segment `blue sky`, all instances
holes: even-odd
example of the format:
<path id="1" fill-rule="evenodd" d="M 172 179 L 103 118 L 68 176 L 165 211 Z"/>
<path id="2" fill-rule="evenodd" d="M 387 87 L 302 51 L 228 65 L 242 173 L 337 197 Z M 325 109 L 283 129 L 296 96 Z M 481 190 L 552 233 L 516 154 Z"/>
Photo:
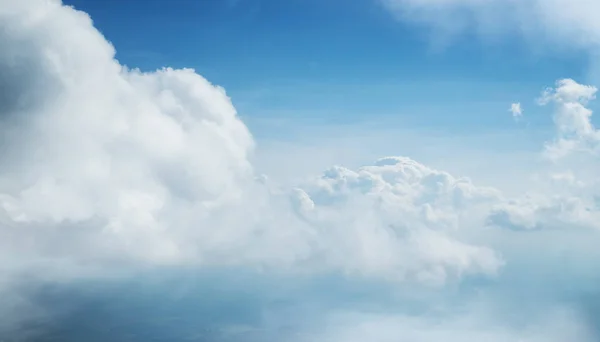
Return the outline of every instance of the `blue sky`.
<path id="1" fill-rule="evenodd" d="M 431 25 L 400 20 L 378 0 L 305 0 L 173 1 L 155 0 L 147 2 L 128 1 L 66 0 L 70 4 L 90 14 L 96 26 L 116 48 L 119 62 L 148 71 L 167 66 L 177 68 L 190 67 L 213 83 L 224 87 L 240 115 L 257 141 L 256 168 L 280 181 L 296 180 L 335 164 L 358 166 L 370 163 L 383 155 L 409 155 L 438 167 L 494 185 L 505 175 L 497 175 L 510 158 L 519 158 L 519 172 L 529 172 L 541 142 L 551 139 L 554 130 L 551 109 L 537 106 L 535 101 L 543 89 L 553 85 L 555 80 L 568 77 L 584 82 L 590 78 L 589 55 L 586 50 L 553 43 L 541 43 L 517 33 L 500 30 L 496 38 L 467 29 L 449 38 L 432 29 Z M 525 112 L 524 121 L 515 123 L 508 110 L 512 102 L 521 102 Z M 486 165 L 473 162 L 495 150 L 496 158 Z M 456 148 L 464 151 L 459 159 L 450 152 Z M 307 163 L 296 155 L 311 156 L 313 163 Z M 339 141 L 348 141 L 352 153 Z M 281 159 L 289 166 L 281 168 Z"/>
<path id="2" fill-rule="evenodd" d="M 177 0 L 125 1 L 68 0 L 64 2 L 89 13 L 97 26 L 117 48 L 117 58 L 124 64 L 150 70 L 165 66 L 194 68 L 212 82 L 226 88 L 241 115 L 252 125 L 252 118 L 315 118 L 337 124 L 383 117 L 397 119 L 404 125 L 451 129 L 458 134 L 470 130 L 512 129 L 515 125 L 506 111 L 511 102 L 521 101 L 536 125 L 550 125 L 549 117 L 535 108 L 532 101 L 543 88 L 564 77 L 586 78 L 588 55 L 572 49 L 537 51 L 521 36 L 508 34 L 493 42 L 482 40 L 472 32 L 465 32 L 439 48 L 434 41 L 435 35 L 428 27 L 398 20 L 378 1 L 304 0 L 280 1 L 276 0 L 200 1 Z M 256 126 L 255 135 L 270 134 Z"/>

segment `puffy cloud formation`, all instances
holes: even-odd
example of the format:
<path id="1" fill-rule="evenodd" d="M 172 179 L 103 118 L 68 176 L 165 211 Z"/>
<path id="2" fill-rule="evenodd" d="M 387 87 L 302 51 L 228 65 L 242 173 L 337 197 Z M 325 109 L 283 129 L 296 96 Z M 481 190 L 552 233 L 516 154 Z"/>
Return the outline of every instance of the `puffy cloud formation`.
<path id="1" fill-rule="evenodd" d="M 600 9 L 600 3 L 586 0 L 434 0 L 379 0 L 402 19 L 415 22 L 424 23 L 445 34 L 455 34 L 465 29 L 474 29 L 485 36 L 492 36 L 508 32 L 523 34 L 531 39 L 535 43 L 550 41 L 570 46 L 590 47 L 597 48 L 600 41 L 600 26 L 594 14 Z"/>
<path id="2" fill-rule="evenodd" d="M 555 88 L 549 88 L 544 91 L 538 101 L 542 106 L 552 102 L 556 107 L 554 119 L 557 131 L 557 137 L 555 141 L 547 145 L 547 155 L 551 158 L 561 158 L 574 151 L 585 151 L 593 153 L 597 153 L 600 145 L 600 131 L 595 128 L 591 121 L 592 111 L 586 107 L 589 101 L 594 100 L 597 91 L 597 87 L 582 85 L 570 79 L 558 80 Z"/>
<path id="3" fill-rule="evenodd" d="M 77 253 L 91 257 L 121 249 L 151 259 L 178 259 L 183 252 L 172 239 L 171 232 L 194 223 L 173 221 L 177 219 L 191 220 L 206 213 L 211 208 L 239 198 L 241 186 L 253 175 L 247 158 L 253 147 L 253 139 L 222 89 L 214 86 L 191 70 L 164 69 L 151 74 L 124 68 L 114 60 L 114 49 L 94 27 L 86 14 L 64 6 L 55 1 L 2 1 L 0 8 L 1 42 L 3 47 L 0 59 L 2 96 L 1 121 L 3 150 L 0 174 L 0 201 L 3 241 L 11 241 L 3 250 L 4 257 L 27 251 L 54 256 Z M 45 238 L 31 239 L 31 235 Z"/>
<path id="4" fill-rule="evenodd" d="M 254 142 L 224 92 L 190 70 L 163 69 L 149 74 L 127 69 L 114 60 L 114 49 L 97 31 L 86 14 L 52 1 L 3 2 L 0 20 L 3 26 L 2 83 L 9 90 L 1 116 L 5 150 L 0 171 L 0 196 L 3 242 L 2 257 L 6 265 L 57 259 L 74 263 L 124 261 L 157 263 L 230 264 L 325 267 L 399 279 L 430 278 L 443 283 L 447 273 L 494 273 L 502 262 L 490 250 L 457 241 L 438 227 L 456 227 L 459 214 L 455 211 L 485 200 L 488 191 L 406 159 L 387 159 L 357 173 L 344 169 L 331 169 L 306 198 L 298 198 L 304 211 L 316 202 L 316 211 L 295 216 L 286 203 L 288 197 L 256 181 L 248 158 Z M 334 199 L 354 189 L 363 189 L 355 204 L 330 210 L 325 191 Z M 402 216 L 387 216 L 397 208 L 404 208 Z M 347 216 L 348 210 L 362 214 Z"/>
<path id="5" fill-rule="evenodd" d="M 57 303 L 74 301 L 77 290 L 108 302 L 92 322 L 116 320 L 115 330 L 137 314 L 135 310 L 121 317 L 130 293 L 147 294 L 144 300 L 153 303 L 164 293 L 174 296 L 159 306 L 170 308 L 197 290 L 213 299 L 219 296 L 240 298 L 235 304 L 218 302 L 232 312 L 245 312 L 252 305 L 251 317 L 227 322 L 228 331 L 286 326 L 283 316 L 297 317 L 295 324 L 312 316 L 326 325 L 313 324 L 311 336 L 284 334 L 289 341 L 323 340 L 336 342 L 358 340 L 511 341 L 525 333 L 525 341 L 593 341 L 596 324 L 581 320 L 577 316 L 593 317 L 581 296 L 596 295 L 588 286 L 598 282 L 589 275 L 600 256 L 594 243 L 600 229 L 597 178 L 582 179 L 580 170 L 559 170 L 548 175 L 548 187 L 556 195 L 533 194 L 511 199 L 497 189 L 475 185 L 468 179 L 430 168 L 406 157 L 387 157 L 356 170 L 336 166 L 292 189 L 283 188 L 254 173 L 250 160 L 255 143 L 223 90 L 190 70 L 165 69 L 146 73 L 124 67 L 114 59 L 115 50 L 93 26 L 89 16 L 52 0 L 0 0 L 0 123 L 2 151 L 0 155 L 0 316 L 9 318 L 0 322 L 0 335 L 23 338 L 33 331 L 21 323 L 42 320 L 41 332 L 74 330 L 83 314 L 76 309 L 55 305 L 45 286 L 52 283 L 64 290 Z M 597 90 L 565 79 L 543 94 L 541 102 L 556 105 L 557 141 L 548 146 L 575 146 L 593 151 L 599 138 L 585 106 Z M 205 274 L 199 283 L 188 279 L 174 281 L 149 294 L 130 284 L 128 279 L 136 278 L 144 289 L 152 289 L 153 277 L 136 277 L 144 267 L 165 277 L 170 272 Z M 95 289 L 87 280 L 105 279 L 119 272 L 124 289 L 116 307 L 111 307 L 112 292 L 105 288 Z M 534 307 L 525 311 L 530 322 L 515 325 L 506 313 L 526 301 Z M 558 319 L 565 324 L 560 333 L 548 330 Z M 75 335 L 57 337 L 62 342 L 90 338 Z M 202 285 L 218 287 L 222 292 L 201 292 Z M 542 315 L 553 310 L 560 313 L 559 319 Z M 214 277 L 203 273 L 210 271 L 226 273 Z M 319 281 L 329 275 L 339 280 Z M 565 250 L 563 242 L 578 248 Z M 237 277 L 247 271 L 250 279 Z M 130 309 L 146 305 L 134 302 Z M 563 279 L 576 279 L 576 286 Z"/>
<path id="6" fill-rule="evenodd" d="M 320 177 L 305 185 L 303 190 L 298 190 L 297 203 L 302 216 L 314 226 L 328 228 L 320 234 L 325 237 L 334 229 L 344 230 L 330 242 L 338 241 L 339 257 L 352 267 L 368 273 L 389 272 L 396 278 L 409 277 L 429 282 L 442 283 L 449 277 L 455 278 L 467 273 L 494 274 L 502 264 L 501 259 L 488 248 L 469 245 L 452 236 L 456 230 L 476 227 L 481 218 L 477 213 L 485 213 L 484 209 L 499 198 L 498 192 L 493 189 L 476 187 L 467 179 L 457 179 L 447 173 L 431 169 L 408 158 L 389 157 L 381 159 L 372 166 L 366 166 L 354 171 L 341 167 L 335 167 L 328 170 Z"/>

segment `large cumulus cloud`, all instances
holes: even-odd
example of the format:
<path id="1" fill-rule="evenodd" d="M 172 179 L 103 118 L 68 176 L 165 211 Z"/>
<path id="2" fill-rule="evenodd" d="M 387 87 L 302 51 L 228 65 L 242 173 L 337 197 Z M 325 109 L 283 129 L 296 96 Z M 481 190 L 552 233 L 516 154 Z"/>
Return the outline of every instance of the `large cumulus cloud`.
<path id="1" fill-rule="evenodd" d="M 415 267 L 400 252 L 399 243 L 408 243 L 413 238 L 447 245 L 447 255 L 422 255 L 440 275 L 447 266 L 459 273 L 466 270 L 492 272 L 500 265 L 491 251 L 457 242 L 439 232 L 418 228 L 410 237 L 387 235 L 386 225 L 394 224 L 395 217 L 382 217 L 394 207 L 405 208 L 407 224 L 414 225 L 437 214 L 434 201 L 444 202 L 445 215 L 454 215 L 451 208 L 468 206 L 486 195 L 468 182 L 455 181 L 446 173 L 436 173 L 414 162 L 406 168 L 405 181 L 394 174 L 394 165 L 375 165 L 361 182 L 375 190 L 387 191 L 383 209 L 369 214 L 379 222 L 341 215 L 312 221 L 287 209 L 288 196 L 256 180 L 248 159 L 255 143 L 222 89 L 212 85 L 192 70 L 165 69 L 145 74 L 122 66 L 114 59 L 114 49 L 94 27 L 86 14 L 53 2 L 31 0 L 17 3 L 2 2 L 2 82 L 9 90 L 2 114 L 5 151 L 0 172 L 3 241 L 10 241 L 3 250 L 3 258 L 19 263 L 57 259 L 77 263 L 84 261 L 145 261 L 153 263 L 258 263 L 317 266 L 309 261 L 319 255 L 329 267 L 347 267 L 370 273 L 375 263 L 388 275 Z M 372 255 L 370 243 L 386 245 L 387 255 Z M 354 261 L 340 256 L 359 249 Z M 348 180 L 341 174 L 332 176 L 344 182 L 353 182 L 349 169 Z M 454 218 L 443 217 L 433 223 L 441 225 Z M 388 266 L 381 257 L 394 262 Z"/>
<path id="2" fill-rule="evenodd" d="M 554 164 L 553 171 L 540 178 L 554 196 L 541 193 L 510 199 L 498 189 L 476 185 L 468 179 L 433 169 L 407 157 L 389 157 L 355 170 L 336 166 L 290 190 L 255 174 L 250 161 L 255 143 L 224 91 L 190 70 L 163 69 L 146 73 L 127 68 L 114 59 L 115 50 L 93 26 L 89 16 L 57 1 L 29 0 L 0 0 L 0 283 L 2 324 L 0 334 L 22 337 L 35 330 L 46 332 L 73 326 L 81 316 L 75 292 L 84 291 L 85 303 L 103 301 L 94 323 L 111 318 L 118 327 L 138 313 L 141 302 L 129 302 L 132 292 L 168 311 L 194 293 L 210 298 L 233 296 L 240 300 L 226 305 L 233 312 L 249 312 L 253 319 L 230 316 L 225 325 L 245 331 L 293 325 L 313 317 L 310 337 L 283 332 L 288 340 L 352 341 L 363 338 L 375 340 L 508 341 L 525 332 L 534 341 L 593 340 L 593 324 L 579 318 L 593 316 L 584 299 L 596 294 L 588 288 L 600 256 L 591 242 L 598 237 L 599 212 L 596 176 L 569 169 L 572 164 Z M 586 106 L 597 90 L 565 79 L 542 95 L 543 102 L 556 104 L 557 141 L 547 143 L 547 150 L 570 154 L 572 145 L 595 159 L 597 135 Z M 525 311 L 532 322 L 514 325 L 508 312 L 524 302 L 540 305 Z M 141 270 L 160 273 L 179 272 L 175 280 L 154 286 L 156 274 L 137 277 Z M 117 274 L 120 289 L 93 288 L 94 281 L 108 281 Z M 186 287 L 165 303 L 155 299 L 179 286 Z M 560 336 L 543 328 L 562 320 L 565 324 Z M 188 312 L 194 317 L 207 300 L 203 299 Z M 27 328 L 30 321 L 45 322 L 44 328 Z M 68 341 L 83 337 L 63 334 L 56 338 Z M 213 286 L 222 292 L 201 291 L 202 286 Z M 193 281 L 180 274 L 200 274 Z M 578 246 L 577 250 L 565 248 L 563 242 Z M 208 323 L 191 320 L 190 327 Z M 296 318 L 293 322 L 283 320 L 284 315 Z M 138 286 L 149 291 L 144 298 Z M 576 286 L 564 279 L 577 279 Z"/>
<path id="3" fill-rule="evenodd" d="M 86 14 L 64 6 L 57 2 L 35 1 L 3 1 L 0 9 L 2 86 L 6 89 L 1 116 L 4 141 L 0 176 L 2 217 L 7 226 L 3 230 L 14 249 L 51 254 L 92 254 L 124 249 L 140 256 L 161 259 L 179 258 L 183 252 L 174 242 L 175 236 L 167 232 L 187 228 L 174 226 L 173 217 L 200 216 L 210 208 L 234 200 L 252 174 L 248 156 L 253 147 L 253 140 L 222 89 L 214 86 L 191 70 L 164 69 L 150 74 L 127 69 L 114 60 L 114 49 L 94 27 Z M 35 241 L 26 241 L 31 234 L 46 237 Z"/>

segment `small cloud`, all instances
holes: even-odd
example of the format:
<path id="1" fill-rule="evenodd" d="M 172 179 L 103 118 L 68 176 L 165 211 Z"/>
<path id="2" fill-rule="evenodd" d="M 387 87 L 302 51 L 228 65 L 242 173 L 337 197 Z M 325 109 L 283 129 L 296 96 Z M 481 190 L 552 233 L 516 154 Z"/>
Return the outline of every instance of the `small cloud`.
<path id="1" fill-rule="evenodd" d="M 509 110 L 512 114 L 513 118 L 518 121 L 522 116 L 523 112 L 522 108 L 520 103 L 513 103 L 512 102 L 511 107 Z"/>

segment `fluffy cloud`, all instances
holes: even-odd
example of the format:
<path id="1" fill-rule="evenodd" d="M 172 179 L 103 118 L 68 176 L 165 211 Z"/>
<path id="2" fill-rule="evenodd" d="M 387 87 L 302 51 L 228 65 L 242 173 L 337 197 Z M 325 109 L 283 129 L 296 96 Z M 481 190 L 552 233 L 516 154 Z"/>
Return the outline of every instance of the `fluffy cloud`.
<path id="1" fill-rule="evenodd" d="M 0 10 L 2 89 L 6 89 L 1 118 L 4 150 L 0 174 L 2 219 L 7 240 L 12 241 L 6 255 L 25 250 L 51 254 L 70 254 L 76 249 L 85 254 L 103 253 L 95 248 L 104 244 L 101 249 L 123 249 L 152 258 L 167 260 L 180 257 L 182 250 L 170 239 L 174 216 L 201 215 L 211 208 L 238 199 L 242 185 L 253 176 L 247 157 L 253 148 L 253 139 L 222 89 L 214 86 L 191 70 L 166 69 L 151 73 L 128 70 L 114 60 L 114 49 L 92 25 L 89 17 L 55 1 L 33 1 L 3 1 Z M 46 236 L 46 239 L 28 239 L 29 235 Z"/>
<path id="2" fill-rule="evenodd" d="M 376 301 L 407 309 L 402 313 L 367 315 L 363 308 L 372 304 L 370 298 L 339 316 L 336 312 L 355 296 L 351 291 L 325 309 L 318 335 L 333 342 L 372 337 L 379 341 L 406 339 L 444 340 L 442 331 L 453 333 L 454 340 L 508 340 L 522 331 L 499 324 L 508 318 L 498 314 L 503 303 L 517 303 L 516 293 L 539 294 L 522 284 L 557 284 L 560 276 L 581 280 L 599 258 L 590 242 L 597 238 L 600 219 L 595 179 L 582 181 L 579 173 L 562 170 L 549 176 L 549 190 L 562 189 L 555 197 L 540 194 L 508 199 L 500 190 L 476 185 L 469 179 L 431 168 L 405 157 L 389 157 L 355 170 L 337 166 L 289 190 L 256 175 L 250 162 L 255 143 L 222 88 L 213 85 L 192 70 L 165 69 L 146 73 L 124 67 L 114 59 L 114 49 L 93 26 L 89 16 L 52 0 L 0 0 L 0 123 L 2 151 L 0 163 L 0 314 L 11 318 L 0 323 L 0 335 L 11 331 L 23 338 L 24 330 L 14 330 L 20 321 L 60 315 L 38 295 L 45 284 L 60 282 L 66 288 L 89 289 L 85 279 L 139 271 L 144 265 L 164 276 L 169 270 L 199 273 L 217 269 L 232 273 L 260 269 L 299 281 L 323 275 L 341 274 L 343 286 L 336 283 L 323 285 L 330 298 L 350 284 L 378 283 L 390 296 Z M 598 138 L 586 106 L 597 90 L 566 79 L 544 93 L 541 102 L 556 104 L 558 140 L 589 148 L 589 140 Z M 485 309 L 474 308 L 444 316 L 448 323 L 431 325 L 427 315 L 409 311 L 407 302 L 418 301 L 419 312 L 438 305 L 450 308 L 446 295 L 476 304 L 480 298 L 469 293 L 474 287 L 488 295 Z M 285 297 L 293 302 L 292 311 L 305 318 L 320 310 L 294 311 L 317 296 L 277 279 L 290 291 Z M 221 288 L 232 282 L 232 292 L 246 294 L 259 276 L 249 280 L 209 278 L 202 282 Z M 569 316 L 563 338 L 586 340 L 587 325 Z M 564 254 L 563 240 L 579 246 L 563 271 L 554 271 Z M 563 288 L 551 288 L 542 300 L 545 305 L 563 307 L 553 299 L 564 295 Z M 279 306 L 270 316 L 257 309 L 262 323 L 285 316 Z M 549 335 L 528 324 L 535 342 Z M 482 314 L 500 318 L 497 324 L 492 319 L 465 323 Z M 281 298 L 261 297 L 270 309 Z M 573 291 L 583 293 L 589 281 L 580 281 Z M 533 256 L 531 248 L 540 243 L 545 247 Z M 407 335 L 390 327 L 402 326 Z M 555 321 L 540 319 L 545 326 Z"/>
<path id="3" fill-rule="evenodd" d="M 546 146 L 546 155 L 553 159 L 561 158 L 575 151 L 582 151 L 596 153 L 600 144 L 600 131 L 595 128 L 591 121 L 592 111 L 586 107 L 589 101 L 594 100 L 597 88 L 593 86 L 582 85 L 570 79 L 558 80 L 555 88 L 549 88 L 544 91 L 538 101 L 542 106 L 551 103 L 555 105 L 555 111 L 554 120 L 557 131 L 557 136 L 556 140 Z"/>
<path id="4" fill-rule="evenodd" d="M 397 279 L 421 279 L 444 283 L 448 272 L 457 278 L 464 273 L 495 273 L 502 261 L 489 249 L 461 242 L 447 231 L 460 225 L 460 211 L 492 196 L 490 190 L 477 188 L 467 180 L 459 180 L 407 159 L 386 159 L 356 173 L 342 168 L 329 170 L 307 193 L 309 197 L 291 199 L 301 203 L 299 216 L 291 210 L 287 192 L 256 181 L 248 159 L 255 143 L 224 92 L 190 70 L 165 69 L 149 73 L 126 69 L 114 60 L 114 49 L 92 25 L 89 16 L 55 2 L 31 0 L 17 4 L 4 1 L 0 15 L 2 26 L 2 84 L 13 92 L 5 100 L 2 116 L 6 150 L 0 171 L 0 201 L 3 242 L 2 257 L 6 265 L 66 260 L 70 263 L 140 262 L 176 264 L 221 265 L 243 264 L 336 269 Z M 359 190 L 351 204 L 333 207 L 326 202 L 349 194 Z"/>
<path id="5" fill-rule="evenodd" d="M 464 244 L 455 234 L 470 228 L 477 228 L 487 207 L 499 199 L 500 194 L 494 189 L 474 186 L 468 179 L 458 179 L 447 173 L 431 169 L 408 158 L 400 157 L 382 158 L 372 166 L 365 166 L 356 171 L 340 167 L 331 168 L 297 192 L 298 209 L 307 222 L 316 227 L 324 227 L 319 234 L 320 239 L 336 233 L 330 240 L 332 245 L 337 244 L 338 259 L 347 267 L 356 268 L 361 272 L 374 273 L 385 272 L 397 279 L 417 279 L 428 282 L 443 283 L 449 278 L 459 278 L 464 274 L 495 274 L 502 264 L 501 259 L 489 248 Z"/>

